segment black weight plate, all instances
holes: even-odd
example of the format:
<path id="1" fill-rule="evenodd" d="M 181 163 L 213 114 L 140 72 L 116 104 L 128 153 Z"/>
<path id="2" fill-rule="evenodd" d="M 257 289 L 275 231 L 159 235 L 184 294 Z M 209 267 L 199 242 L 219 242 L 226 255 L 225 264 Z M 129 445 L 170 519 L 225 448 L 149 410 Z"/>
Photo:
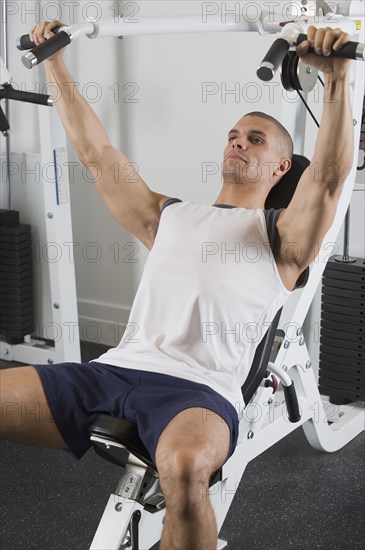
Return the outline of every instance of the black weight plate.
<path id="1" fill-rule="evenodd" d="M 324 274 L 327 274 L 327 272 L 335 271 L 345 273 L 352 273 L 361 274 L 361 273 L 365 274 L 365 260 L 362 258 L 356 258 L 356 261 L 351 263 L 337 262 L 334 258 L 336 257 L 332 256 L 328 261 L 325 269 Z"/>
<path id="2" fill-rule="evenodd" d="M 345 298 L 339 296 L 327 295 L 322 295 L 322 304 L 327 305 L 325 304 L 330 304 L 348 307 L 361 311 L 361 310 L 365 312 L 364 305 L 365 307 L 365 300 L 361 301 Z"/>
<path id="3" fill-rule="evenodd" d="M 345 322 L 340 322 L 343 320 L 338 318 L 339 322 L 330 321 L 322 317 L 321 322 L 321 329 L 328 329 L 333 331 L 337 331 L 340 334 L 350 333 L 357 336 L 361 336 L 365 337 L 365 329 L 364 325 L 360 325 L 352 324 Z"/>
<path id="4" fill-rule="evenodd" d="M 365 364 L 361 367 L 355 368 L 351 366 L 345 365 L 339 365 L 335 363 L 326 361 L 320 360 L 319 365 L 320 369 L 328 370 L 328 371 L 340 373 L 348 373 L 350 376 L 362 379 L 365 375 Z"/>
<path id="5" fill-rule="evenodd" d="M 363 368 L 364 362 L 361 358 L 343 357 L 321 350 L 319 356 L 321 361 L 325 361 L 337 364 L 343 368 L 346 368 L 347 364 L 350 367 L 361 369 Z"/>
<path id="6" fill-rule="evenodd" d="M 333 313 L 339 316 L 348 315 L 353 318 L 353 322 L 356 323 L 358 322 L 357 319 L 365 319 L 364 311 L 363 310 L 350 307 L 346 307 L 342 305 L 331 304 L 322 302 L 321 306 L 323 312 Z"/>
<path id="7" fill-rule="evenodd" d="M 360 272 L 356 273 L 347 272 L 345 275 L 340 271 L 330 270 L 324 272 L 322 279 L 327 279 L 335 282 L 340 285 L 345 280 L 354 283 L 363 284 L 365 280 L 365 273 Z"/>
<path id="8" fill-rule="evenodd" d="M 353 300 L 364 303 L 365 297 L 365 291 L 358 291 L 347 289 L 341 289 L 323 285 L 322 288 L 322 299 L 325 300 L 327 296 L 332 296 L 341 297 L 346 299 Z"/>
<path id="9" fill-rule="evenodd" d="M 19 266 L 11 265 L 5 265 L 1 268 L 2 270 L 2 275 L 5 273 L 10 274 L 14 274 L 14 276 L 19 276 L 17 275 L 25 272 L 29 273 L 32 272 L 32 266 L 28 261 L 25 265 L 20 264 Z"/>
<path id="10" fill-rule="evenodd" d="M 16 331 L 20 332 L 29 331 L 30 327 L 32 327 L 34 323 L 34 319 L 32 315 L 25 318 L 15 321 L 9 322 L 3 319 L 0 319 L 0 334 L 4 334 L 5 332 L 9 333 L 11 331 Z"/>
<path id="11" fill-rule="evenodd" d="M 358 400 L 362 400 L 365 396 L 365 389 L 363 385 L 359 385 L 345 384 L 345 383 L 333 380 L 323 377 L 321 377 L 319 383 L 320 386 L 330 388 L 341 394 L 345 396 L 345 395 L 352 394 L 353 398 Z"/>
<path id="12" fill-rule="evenodd" d="M 26 300 L 28 301 L 21 302 L 13 301 L 13 307 L 11 307 L 11 304 L 3 304 L 3 313 L 6 318 L 12 319 L 16 316 L 24 315 L 32 312 L 33 308 L 33 300 Z"/>
<path id="13" fill-rule="evenodd" d="M 33 314 L 27 314 L 26 316 L 20 317 L 16 319 L 10 319 L 1 317 L 0 320 L 0 325 L 3 326 L 14 329 L 15 328 L 19 329 L 24 326 L 28 326 L 29 322 L 33 322 L 34 317 Z M 1 334 L 1 329 L 0 332 Z"/>
<path id="14" fill-rule="evenodd" d="M 364 345 L 358 342 L 354 342 L 345 340 L 341 340 L 337 338 L 325 337 L 327 338 L 321 337 L 320 344 L 329 346 L 333 347 L 335 353 L 339 352 L 342 356 L 344 352 L 355 352 L 364 353 Z"/>
<path id="15" fill-rule="evenodd" d="M 365 395 L 365 387 L 362 383 L 354 384 L 348 383 L 323 376 L 320 375 L 319 380 L 319 384 L 322 385 L 329 386 L 336 389 L 341 390 L 345 390 L 350 391 L 356 393 L 361 393 Z"/>
<path id="16" fill-rule="evenodd" d="M 338 347 L 334 348 L 334 347 L 321 342 L 320 347 L 321 351 L 324 353 L 335 354 L 340 356 L 344 358 L 344 359 L 349 358 L 355 359 L 360 361 L 365 359 L 364 358 L 364 354 L 360 351 L 359 351 L 344 349 Z"/>
<path id="17" fill-rule="evenodd" d="M 0 286 L 0 292 L 1 300 L 5 300 L 7 302 L 11 302 L 11 300 L 15 297 L 19 298 L 20 297 L 32 297 L 33 294 L 32 289 L 32 285 L 28 285 L 16 288 L 5 288 Z"/>
<path id="18" fill-rule="evenodd" d="M 342 332 L 323 327 L 321 327 L 320 335 L 321 333 L 321 339 L 326 339 L 328 338 L 337 339 L 341 342 L 346 341 L 358 344 L 364 343 L 365 337 L 360 335 L 349 332 Z"/>
<path id="19" fill-rule="evenodd" d="M 337 381 L 355 385 L 355 386 L 365 384 L 365 370 L 363 375 L 354 376 L 347 372 L 343 372 L 333 371 L 322 366 L 320 370 L 320 376 L 326 377 L 329 379 L 337 380 Z"/>
<path id="20" fill-rule="evenodd" d="M 32 270 L 28 269 L 30 270 L 18 272 L 14 275 L 10 270 L 8 271 L 4 271 L 0 272 L 0 281 L 2 281 L 4 285 L 5 284 L 15 284 L 15 283 L 12 282 L 14 281 L 18 282 L 16 284 L 18 284 L 22 281 L 29 279 L 32 277 Z"/>
<path id="21" fill-rule="evenodd" d="M 29 233 L 31 230 L 31 226 L 26 224 L 20 224 L 16 227 L 10 227 L 0 226 L 0 240 L 2 240 L 8 237 L 17 237 L 26 233 Z"/>
<path id="22" fill-rule="evenodd" d="M 12 280 L 1 281 L 0 279 L 0 289 L 1 289 L 5 292 L 16 292 L 21 291 L 19 292 L 31 291 L 33 287 L 32 282 L 32 277 L 29 277 L 21 279 L 10 281 Z"/>
<path id="23" fill-rule="evenodd" d="M 16 287 L 4 286 L 0 284 L 0 299 L 8 301 L 11 301 L 12 297 L 15 296 L 31 296 L 33 293 L 32 285 L 30 284 L 20 286 Z"/>
<path id="24" fill-rule="evenodd" d="M 3 311 L 0 316 L 1 321 L 7 325 L 18 324 L 22 322 L 26 322 L 28 320 L 34 318 L 34 312 L 32 306 L 22 310 L 20 309 L 16 312 L 8 310 L 9 311 Z"/>
<path id="25" fill-rule="evenodd" d="M 28 254 L 27 256 L 13 257 L 3 258 L 1 263 L 0 265 L 3 267 L 10 266 L 14 266 L 15 270 L 16 269 L 20 266 L 25 265 L 31 265 L 30 259 L 32 255 Z"/>
<path id="26" fill-rule="evenodd" d="M 14 300 L 18 300 L 30 299 L 34 296 L 32 290 L 25 287 L 24 291 L 17 291 L 19 292 L 13 291 L 11 292 L 9 291 L 5 293 L 0 290 L 0 301 L 5 303 L 9 305 L 9 304 L 13 303 Z"/>
<path id="27" fill-rule="evenodd" d="M 18 243 L 14 246 L 13 244 L 4 243 L 0 243 L 0 258 L 4 256 L 11 255 L 20 251 L 31 251 L 32 249 L 30 245 L 30 242 L 26 242 L 22 243 Z"/>
<path id="28" fill-rule="evenodd" d="M 8 252 L 5 254 L 0 253 L 0 266 L 7 263 L 7 260 L 13 258 L 20 259 L 25 258 L 29 261 L 28 259 L 32 257 L 32 254 L 30 250 L 26 249 L 22 250 L 14 250 L 14 252 Z"/>
<path id="29" fill-rule="evenodd" d="M 29 233 L 28 235 L 24 235 L 19 237 L 8 237 L 4 238 L 4 236 L 0 236 L 0 249 L 3 250 L 15 249 L 18 247 L 27 246 L 31 247 L 32 243 L 31 234 Z"/>
<path id="30" fill-rule="evenodd" d="M 320 384 L 319 389 L 321 395 L 328 396 L 332 399 L 336 399 L 339 400 L 343 399 L 347 399 L 352 402 L 360 401 L 364 400 L 365 396 L 358 392 L 354 392 L 346 390 L 341 390 L 328 386 Z"/>
<path id="31" fill-rule="evenodd" d="M 327 277 L 322 277 L 322 287 L 342 289 L 353 290 L 359 292 L 365 292 L 365 276 L 364 281 L 360 281 L 356 282 L 347 280 L 334 279 Z"/>
<path id="32" fill-rule="evenodd" d="M 25 307 L 26 308 L 31 307 L 33 303 L 33 297 L 31 296 L 16 296 L 9 300 L 3 300 L 1 301 L 2 309 L 3 307 L 5 312 L 6 311 L 11 312 L 12 310 L 17 311 L 23 311 Z"/>
<path id="33" fill-rule="evenodd" d="M 342 323 L 347 331 L 351 326 L 356 327 L 365 328 L 365 318 L 354 318 L 353 316 L 345 315 L 339 315 L 338 313 L 334 313 L 326 311 L 321 311 L 321 321 L 330 322 L 338 322 Z"/>

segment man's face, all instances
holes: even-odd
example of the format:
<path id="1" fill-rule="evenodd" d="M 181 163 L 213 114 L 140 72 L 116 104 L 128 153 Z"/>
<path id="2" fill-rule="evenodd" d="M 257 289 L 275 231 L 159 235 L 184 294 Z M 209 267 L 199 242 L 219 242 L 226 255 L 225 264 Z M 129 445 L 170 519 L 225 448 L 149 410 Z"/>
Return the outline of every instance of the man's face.
<path id="1" fill-rule="evenodd" d="M 284 158 L 280 151 L 280 143 L 281 137 L 279 131 L 272 122 L 263 118 L 254 116 L 247 116 L 240 119 L 228 134 L 228 140 L 224 152 L 223 175 L 224 181 L 228 183 L 269 184 L 270 189 L 274 183 L 274 171 L 280 165 L 280 161 Z"/>

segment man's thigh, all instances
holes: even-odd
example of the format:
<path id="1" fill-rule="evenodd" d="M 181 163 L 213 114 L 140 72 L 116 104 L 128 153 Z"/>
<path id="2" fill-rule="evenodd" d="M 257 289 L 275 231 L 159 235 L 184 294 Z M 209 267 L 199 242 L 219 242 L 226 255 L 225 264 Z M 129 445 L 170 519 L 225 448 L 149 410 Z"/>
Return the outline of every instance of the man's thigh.
<path id="1" fill-rule="evenodd" d="M 68 448 L 56 425 L 45 394 L 41 380 L 36 370 L 31 366 L 19 367 L 0 370 L 0 391 L 1 407 L 0 428 L 1 438 L 26 444 L 51 448 Z"/>
<path id="2" fill-rule="evenodd" d="M 130 394 L 126 400 L 125 410 L 126 420 L 137 424 L 140 437 L 150 454 L 152 459 L 158 467 L 156 454 L 158 446 L 159 471 L 161 471 L 163 455 L 167 455 L 164 464 L 173 457 L 172 450 L 175 456 L 179 453 L 194 451 L 194 457 L 198 460 L 198 453 L 204 454 L 204 466 L 210 465 L 213 470 L 218 463 L 217 470 L 233 452 L 237 443 L 239 427 L 238 415 L 236 409 L 222 395 L 205 385 L 169 375 L 147 372 L 142 372 L 139 386 Z"/>

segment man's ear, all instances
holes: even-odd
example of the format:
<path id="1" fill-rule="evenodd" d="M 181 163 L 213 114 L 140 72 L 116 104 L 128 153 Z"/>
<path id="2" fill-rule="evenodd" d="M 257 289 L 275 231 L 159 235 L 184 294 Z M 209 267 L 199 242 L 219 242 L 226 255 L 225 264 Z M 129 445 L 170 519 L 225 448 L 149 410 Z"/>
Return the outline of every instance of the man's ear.
<path id="1" fill-rule="evenodd" d="M 280 158 L 280 163 L 276 169 L 275 168 L 274 174 L 278 176 L 282 176 L 286 173 L 288 172 L 292 165 L 291 159 L 283 158 L 281 160 Z"/>

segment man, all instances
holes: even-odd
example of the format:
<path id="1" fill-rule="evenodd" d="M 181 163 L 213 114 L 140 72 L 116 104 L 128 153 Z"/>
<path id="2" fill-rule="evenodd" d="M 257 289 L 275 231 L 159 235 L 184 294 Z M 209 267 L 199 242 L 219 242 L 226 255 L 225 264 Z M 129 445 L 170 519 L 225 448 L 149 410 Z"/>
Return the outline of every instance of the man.
<path id="1" fill-rule="evenodd" d="M 88 428 L 100 411 L 137 423 L 140 436 L 156 464 L 166 501 L 166 515 L 160 549 L 165 550 L 216 549 L 217 531 L 214 513 L 206 493 L 211 474 L 221 467 L 234 450 L 237 439 L 240 408 L 243 404 L 240 388 L 248 372 L 258 340 L 249 330 L 266 326 L 294 289 L 305 282 L 308 268 L 334 219 L 341 188 L 351 168 L 354 151 L 352 117 L 349 99 L 349 61 L 327 57 L 331 47 L 340 48 L 349 40 L 340 30 L 308 28 L 308 41 L 296 48 L 299 56 L 324 73 L 326 87 L 321 124 L 311 166 L 303 173 L 292 201 L 285 210 L 264 212 L 265 200 L 270 190 L 290 168 L 292 145 L 287 133 L 277 121 L 262 113 L 252 113 L 241 118 L 229 133 L 224 155 L 223 184 L 215 205 L 201 205 L 161 195 L 150 190 L 137 173 L 132 184 L 128 181 L 129 167 L 126 157 L 112 146 L 102 125 L 84 99 L 76 92 L 72 102 L 67 100 L 71 77 L 62 60 L 62 53 L 56 54 L 45 63 L 48 80 L 58 84 L 60 91 L 57 107 L 69 138 L 83 164 L 89 167 L 101 196 L 112 215 L 151 250 L 134 303 L 126 333 L 118 346 L 89 364 L 39 365 L 8 369 L 1 372 L 2 401 L 29 404 L 39 403 L 47 412 L 41 422 L 22 424 L 20 412 L 4 420 L 1 427 L 1 438 L 34 445 L 66 449 L 79 459 L 89 447 Z M 53 35 L 51 30 L 61 22 L 38 24 L 29 35 L 38 44 Z M 222 339 L 219 328 L 231 329 L 237 321 L 247 332 Z M 252 245 L 258 254 L 253 261 L 245 245 Z M 233 255 L 229 253 L 238 241 L 240 247 Z M 316 54 L 308 54 L 309 45 L 314 46 Z"/>

